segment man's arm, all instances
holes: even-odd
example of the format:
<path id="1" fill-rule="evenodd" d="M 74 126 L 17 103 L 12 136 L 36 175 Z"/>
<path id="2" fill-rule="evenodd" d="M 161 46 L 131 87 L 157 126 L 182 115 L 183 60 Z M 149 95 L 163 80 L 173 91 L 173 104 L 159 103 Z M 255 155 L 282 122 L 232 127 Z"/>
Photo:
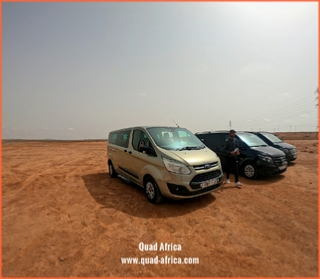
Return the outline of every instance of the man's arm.
<path id="1" fill-rule="evenodd" d="M 227 149 L 229 146 L 228 140 L 226 140 L 224 144 L 223 150 L 227 150 Z"/>
<path id="2" fill-rule="evenodd" d="M 240 149 L 239 148 L 239 141 L 236 139 L 235 138 L 236 142 L 236 148 Z"/>
<path id="3" fill-rule="evenodd" d="M 225 154 L 229 155 L 230 154 L 229 147 L 229 143 L 228 138 L 225 142 L 223 149 L 225 153 Z"/>
<path id="4" fill-rule="evenodd" d="M 240 153 L 239 146 L 239 142 L 236 138 L 236 143 L 235 141 L 236 145 L 235 143 L 237 151 L 235 154 L 235 155 L 239 155 Z"/>

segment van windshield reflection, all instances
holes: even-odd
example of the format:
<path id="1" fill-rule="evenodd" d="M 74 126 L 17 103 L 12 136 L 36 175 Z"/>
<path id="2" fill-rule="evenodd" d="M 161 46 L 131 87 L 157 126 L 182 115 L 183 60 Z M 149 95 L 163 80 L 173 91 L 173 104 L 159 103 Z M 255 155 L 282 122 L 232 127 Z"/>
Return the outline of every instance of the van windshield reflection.
<path id="1" fill-rule="evenodd" d="M 264 141 L 257 136 L 253 134 L 247 133 L 237 133 L 237 134 L 243 142 L 245 142 L 249 147 L 253 147 L 268 146 Z"/>
<path id="2" fill-rule="evenodd" d="M 179 151 L 188 150 L 197 150 L 205 148 L 205 145 L 192 133 L 188 130 L 184 128 L 176 127 L 155 127 L 151 128 L 146 128 L 157 145 L 162 148 L 169 150 L 175 150 Z"/>
<path id="3" fill-rule="evenodd" d="M 270 133 L 260 133 L 272 142 L 275 143 L 282 143 L 283 141 L 281 139 L 274 135 Z"/>

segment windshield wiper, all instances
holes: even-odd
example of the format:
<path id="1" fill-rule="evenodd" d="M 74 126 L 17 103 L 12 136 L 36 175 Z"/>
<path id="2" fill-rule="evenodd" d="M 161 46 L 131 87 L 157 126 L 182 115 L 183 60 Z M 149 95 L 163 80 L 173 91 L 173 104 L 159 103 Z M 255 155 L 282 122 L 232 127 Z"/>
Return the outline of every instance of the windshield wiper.
<path id="1" fill-rule="evenodd" d="M 201 146 L 197 146 L 193 147 L 189 146 L 185 146 L 187 147 L 177 148 L 178 151 L 187 150 L 198 150 L 204 148 Z"/>
<path id="2" fill-rule="evenodd" d="M 254 146 L 250 146 L 253 147 L 267 147 L 269 145 L 256 145 Z"/>

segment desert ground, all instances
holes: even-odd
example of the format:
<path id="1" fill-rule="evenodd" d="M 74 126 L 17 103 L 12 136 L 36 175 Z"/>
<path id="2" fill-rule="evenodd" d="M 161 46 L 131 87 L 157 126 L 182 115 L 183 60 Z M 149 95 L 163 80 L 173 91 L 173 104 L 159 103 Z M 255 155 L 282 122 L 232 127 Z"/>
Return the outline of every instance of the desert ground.
<path id="1" fill-rule="evenodd" d="M 297 146 L 298 159 L 290 164 L 286 172 L 281 175 L 250 180 L 240 177 L 244 185 L 240 189 L 226 183 L 221 190 L 196 198 L 179 201 L 167 200 L 157 205 L 149 204 L 142 189 L 119 178 L 111 178 L 107 172 L 107 141 L 24 141 L 2 140 L 2 277 L 318 277 L 318 135 L 303 133 L 278 134 L 287 142 Z M 192 264 L 123 264 L 121 258 L 138 257 L 136 258 L 188 258 L 200 261 Z M 158 251 L 140 251 L 138 243 L 158 245 Z M 178 251 L 159 251 L 161 244 L 174 244 L 182 249 Z"/>

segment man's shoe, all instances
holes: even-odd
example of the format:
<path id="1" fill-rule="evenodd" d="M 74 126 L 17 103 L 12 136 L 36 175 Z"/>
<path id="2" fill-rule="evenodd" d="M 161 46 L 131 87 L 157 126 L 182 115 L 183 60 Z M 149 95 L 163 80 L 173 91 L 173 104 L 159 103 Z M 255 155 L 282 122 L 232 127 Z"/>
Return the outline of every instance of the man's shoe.
<path id="1" fill-rule="evenodd" d="M 227 179 L 226 182 L 228 185 L 230 183 L 230 179 Z"/>
<path id="2" fill-rule="evenodd" d="M 238 186 L 242 186 L 243 184 L 241 182 L 237 182 L 235 186 L 238 187 Z"/>

